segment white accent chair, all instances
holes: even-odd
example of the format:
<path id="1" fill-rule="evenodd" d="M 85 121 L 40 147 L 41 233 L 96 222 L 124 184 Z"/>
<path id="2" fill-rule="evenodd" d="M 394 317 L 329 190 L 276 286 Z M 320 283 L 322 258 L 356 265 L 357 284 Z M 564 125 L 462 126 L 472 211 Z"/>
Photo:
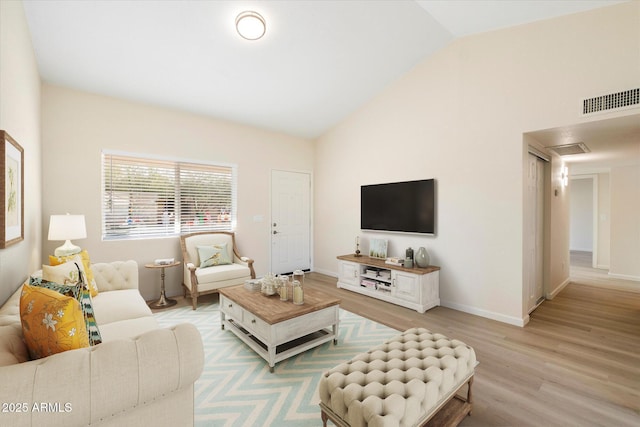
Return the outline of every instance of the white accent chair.
<path id="1" fill-rule="evenodd" d="M 185 299 L 188 292 L 192 300 L 193 310 L 197 309 L 197 298 L 201 295 L 218 292 L 219 288 L 242 284 L 248 279 L 255 279 L 255 273 L 252 259 L 240 256 L 235 243 L 235 234 L 231 232 L 221 232 L 209 231 L 205 232 L 199 232 L 183 235 L 180 238 L 183 256 L 184 270 L 183 287 Z M 201 261 L 199 257 L 198 246 L 217 245 L 226 244 L 228 259 L 233 262 L 230 264 L 213 266 L 200 269 Z"/>

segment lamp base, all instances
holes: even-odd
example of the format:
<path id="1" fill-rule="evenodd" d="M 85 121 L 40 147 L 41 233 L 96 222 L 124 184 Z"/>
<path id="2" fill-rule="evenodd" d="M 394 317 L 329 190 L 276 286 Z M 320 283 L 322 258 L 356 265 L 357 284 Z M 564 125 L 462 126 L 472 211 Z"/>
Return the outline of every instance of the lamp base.
<path id="1" fill-rule="evenodd" d="M 69 241 L 71 240 L 66 240 L 66 242 L 61 246 L 55 249 L 54 254 L 56 256 L 60 257 L 74 255 L 80 253 L 82 249 L 78 246 L 74 245 Z"/>

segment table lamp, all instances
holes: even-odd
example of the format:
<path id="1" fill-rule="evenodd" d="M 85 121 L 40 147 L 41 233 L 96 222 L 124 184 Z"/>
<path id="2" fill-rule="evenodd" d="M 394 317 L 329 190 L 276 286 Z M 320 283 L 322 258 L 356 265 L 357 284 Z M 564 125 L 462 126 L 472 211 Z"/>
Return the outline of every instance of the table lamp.
<path id="1" fill-rule="evenodd" d="M 63 245 L 55 249 L 54 256 L 66 256 L 75 254 L 81 252 L 81 248 L 71 243 L 70 239 L 83 239 L 87 237 L 86 230 L 85 219 L 84 215 L 73 215 L 67 214 L 65 215 L 51 215 L 48 236 L 48 240 L 62 240 L 66 241 Z"/>

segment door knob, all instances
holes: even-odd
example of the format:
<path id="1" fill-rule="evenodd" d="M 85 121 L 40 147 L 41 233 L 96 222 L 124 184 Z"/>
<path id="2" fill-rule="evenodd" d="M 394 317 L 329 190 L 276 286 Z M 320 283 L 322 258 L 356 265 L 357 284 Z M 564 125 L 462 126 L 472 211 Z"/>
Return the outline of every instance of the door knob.
<path id="1" fill-rule="evenodd" d="M 274 235 L 279 233 L 275 230 L 273 232 Z"/>
<path id="2" fill-rule="evenodd" d="M 274 222 L 273 225 L 274 227 L 278 225 Z"/>

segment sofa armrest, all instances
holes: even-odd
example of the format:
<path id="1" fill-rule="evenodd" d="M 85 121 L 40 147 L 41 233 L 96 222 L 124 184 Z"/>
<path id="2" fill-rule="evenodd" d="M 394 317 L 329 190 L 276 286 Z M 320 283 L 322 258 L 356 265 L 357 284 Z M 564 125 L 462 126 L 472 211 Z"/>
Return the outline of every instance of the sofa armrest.
<path id="1" fill-rule="evenodd" d="M 138 289 L 139 285 L 138 278 L 138 265 L 136 261 L 132 260 L 126 261 L 117 261 L 106 263 L 93 263 L 91 266 L 99 292 L 106 291 L 128 289 Z"/>
<path id="2" fill-rule="evenodd" d="M 106 342 L 93 347 L 63 352 L 46 358 L 0 368 L 0 378 L 12 387 L 0 387 L 0 402 L 12 403 L 21 409 L 0 413 L 0 425 L 22 426 L 43 425 L 54 426 L 100 424 L 136 408 L 151 404 L 175 392 L 191 387 L 201 374 L 204 362 L 204 354 L 202 340 L 199 332 L 194 325 L 186 323 L 171 328 L 154 330 L 141 335 L 135 339 Z M 46 410 L 40 410 L 42 405 L 47 405 Z"/>

